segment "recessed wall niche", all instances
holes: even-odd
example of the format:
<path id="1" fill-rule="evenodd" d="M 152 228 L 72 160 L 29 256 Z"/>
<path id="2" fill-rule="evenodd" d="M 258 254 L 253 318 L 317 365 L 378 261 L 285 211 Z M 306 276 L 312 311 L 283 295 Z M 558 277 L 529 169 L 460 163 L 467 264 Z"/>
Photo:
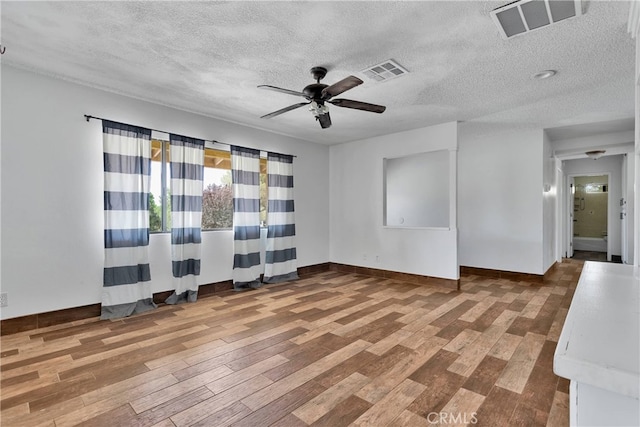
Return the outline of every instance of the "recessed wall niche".
<path id="1" fill-rule="evenodd" d="M 439 150 L 400 157 L 383 159 L 383 225 L 389 227 L 418 228 L 449 228 L 450 190 L 450 167 L 448 150 Z"/>

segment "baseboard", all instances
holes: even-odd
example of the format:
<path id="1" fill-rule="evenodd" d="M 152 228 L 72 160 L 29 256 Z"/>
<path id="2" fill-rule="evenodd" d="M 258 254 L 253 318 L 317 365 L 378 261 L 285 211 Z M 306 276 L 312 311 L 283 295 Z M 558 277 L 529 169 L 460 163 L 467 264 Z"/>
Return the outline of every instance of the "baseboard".
<path id="1" fill-rule="evenodd" d="M 538 283 L 543 283 L 545 275 L 541 275 L 526 273 L 514 272 L 498 270 L 464 266 L 460 266 L 460 272 L 461 276 L 467 276 L 472 275 L 497 279 L 505 279 L 515 281 L 524 281 Z M 555 268 L 555 265 L 550 268 Z"/>
<path id="2" fill-rule="evenodd" d="M 93 317 L 99 317 L 101 313 L 101 303 L 77 307 L 36 314 L 17 317 L 0 321 L 0 336 L 8 335 L 36 329 L 85 319 Z M 209 296 L 220 295 L 229 292 L 233 289 L 233 282 L 229 280 L 208 284 L 200 285 L 198 289 L 198 298 L 204 298 Z M 298 275 L 303 276 L 330 270 L 330 263 L 322 263 L 298 268 Z M 174 291 L 164 291 L 153 294 L 153 301 L 157 304 L 164 304 L 164 302 Z"/>
<path id="3" fill-rule="evenodd" d="M 330 269 L 330 263 L 326 262 L 328 263 L 323 263 L 309 266 L 301 267 L 297 269 L 298 273 L 299 276 L 303 276 L 329 271 Z"/>
<path id="4" fill-rule="evenodd" d="M 89 305 L 17 317 L 0 321 L 0 336 L 8 335 L 17 333 L 100 316 L 101 310 L 101 303 Z M 322 263 L 298 268 L 298 275 L 302 277 L 331 270 L 349 273 L 354 273 L 404 281 L 415 284 L 440 286 L 459 291 L 459 280 L 454 280 L 404 273 L 333 263 Z M 198 294 L 199 298 L 226 293 L 234 288 L 231 280 L 212 283 L 199 286 Z M 164 291 L 153 294 L 153 299 L 156 304 L 163 304 L 167 297 L 171 295 L 173 291 Z"/>
<path id="5" fill-rule="evenodd" d="M 459 291 L 460 289 L 460 280 L 439 278 L 428 276 L 377 269 L 350 265 L 335 263 L 330 263 L 330 270 L 348 273 L 353 273 L 372 276 L 389 279 L 397 280 L 420 285 L 430 285 L 443 287 Z"/>

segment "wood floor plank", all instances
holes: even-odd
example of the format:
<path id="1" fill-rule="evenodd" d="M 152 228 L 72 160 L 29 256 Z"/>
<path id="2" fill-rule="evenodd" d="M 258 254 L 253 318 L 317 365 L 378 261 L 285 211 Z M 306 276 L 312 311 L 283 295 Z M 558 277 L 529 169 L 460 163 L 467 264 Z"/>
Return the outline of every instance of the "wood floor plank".
<path id="1" fill-rule="evenodd" d="M 292 390 L 307 382 L 319 374 L 337 365 L 343 360 L 352 356 L 366 349 L 370 344 L 364 341 L 359 340 L 347 346 L 342 349 L 330 354 L 290 375 L 286 379 L 270 385 L 248 397 L 242 400 L 243 403 L 254 411 L 266 405 Z"/>
<path id="2" fill-rule="evenodd" d="M 197 375 L 224 364 L 228 364 L 236 362 L 245 357 L 254 356 L 259 351 L 271 348 L 284 342 L 288 339 L 297 335 L 306 330 L 302 328 L 296 328 L 283 332 L 258 341 L 252 340 L 248 340 L 244 342 L 254 341 L 243 346 L 236 343 L 226 344 L 219 342 L 217 347 L 215 347 L 210 351 L 199 353 L 193 357 L 188 357 L 184 360 L 191 365 L 173 374 L 180 380 L 184 380 L 192 376 Z M 197 363 L 193 362 L 200 361 Z"/>
<path id="3" fill-rule="evenodd" d="M 287 351 L 282 354 L 287 360 L 283 363 L 271 369 L 264 373 L 265 376 L 275 382 L 287 377 L 297 372 L 301 369 L 318 360 L 332 353 L 332 351 L 321 345 L 312 341 L 304 344 L 304 346 L 300 346 Z"/>
<path id="4" fill-rule="evenodd" d="M 192 425 L 207 417 L 208 415 L 225 408 L 238 402 L 243 398 L 271 384 L 273 382 L 261 375 L 257 376 L 237 385 L 230 389 L 211 398 L 195 404 L 169 417 L 175 425 L 179 427 Z"/>
<path id="5" fill-rule="evenodd" d="M 213 381 L 207 384 L 207 388 L 217 394 L 233 387 L 234 385 L 254 377 L 258 375 L 262 374 L 269 378 L 266 374 L 277 367 L 287 363 L 289 360 L 282 355 L 278 354 L 255 364 L 238 371 L 236 371 L 219 379 Z"/>
<path id="6" fill-rule="evenodd" d="M 447 425 L 456 426 L 463 426 L 472 425 L 477 416 L 477 409 L 481 406 L 485 399 L 485 396 L 475 393 L 464 388 L 460 388 L 441 410 L 440 412 L 448 416 L 444 419 L 447 421 Z"/>
<path id="7" fill-rule="evenodd" d="M 508 333 L 504 333 L 496 343 L 489 351 L 488 355 L 494 357 L 504 360 L 508 361 L 512 356 L 516 349 L 520 344 L 523 337 L 517 335 L 513 335 Z"/>
<path id="8" fill-rule="evenodd" d="M 394 331 L 388 335 L 384 338 L 378 341 L 371 346 L 365 351 L 367 351 L 376 355 L 380 356 L 384 354 L 392 348 L 398 344 L 413 336 L 413 332 L 402 329 L 399 329 Z"/>
<path id="9" fill-rule="evenodd" d="M 313 397 L 324 392 L 325 388 L 313 381 L 308 381 L 296 388 L 289 391 L 256 410 L 255 408 L 252 413 L 232 425 L 239 427 L 253 427 L 259 425 L 269 425 L 277 421 L 307 402 Z"/>
<path id="10" fill-rule="evenodd" d="M 171 426 L 175 425 L 168 419 L 173 415 L 185 410 L 197 404 L 213 397 L 213 393 L 205 387 L 201 387 L 181 395 L 175 398 L 159 404 L 150 409 L 138 414 L 131 418 L 130 424 L 139 427 L 144 427 L 156 425 L 164 420 L 169 420 Z"/>
<path id="11" fill-rule="evenodd" d="M 569 427 L 569 395 L 560 391 L 556 391 L 554 395 L 552 406 L 547 420 L 547 427 Z"/>
<path id="12" fill-rule="evenodd" d="M 311 424 L 333 409 L 340 403 L 345 400 L 369 382 L 369 378 L 354 371 L 353 374 L 326 390 L 302 406 L 293 411 L 293 415 L 308 424 Z"/>
<path id="13" fill-rule="evenodd" d="M 559 308 L 555 315 L 551 326 L 547 335 L 547 339 L 548 339 L 557 343 L 562 329 L 563 324 L 568 312 L 568 308 Z"/>
<path id="14" fill-rule="evenodd" d="M 527 382 L 521 394 L 521 399 L 533 408 L 540 410 L 546 413 L 550 412 L 558 382 L 558 377 L 553 374 L 548 368 L 541 365 L 535 365 L 531 371 Z"/>
<path id="15" fill-rule="evenodd" d="M 313 427 L 327 427 L 348 426 L 370 408 L 371 404 L 353 395 L 348 398 L 339 404 L 333 409 L 312 424 L 310 425 Z"/>
<path id="16" fill-rule="evenodd" d="M 467 380 L 462 387 L 466 389 L 474 392 L 483 396 L 487 396 L 493 387 L 496 381 L 500 376 L 507 363 L 506 361 L 490 356 L 486 356 Z"/>
<path id="17" fill-rule="evenodd" d="M 474 342 L 466 346 L 461 355 L 448 369 L 452 372 L 468 377 L 476 368 L 482 360 L 505 332 L 517 314 L 508 310 L 504 310 L 494 321 Z"/>
<path id="18" fill-rule="evenodd" d="M 477 410 L 477 421 L 476 426 L 486 427 L 505 426 L 509 426 L 511 418 L 519 401 L 519 394 L 504 389 L 500 387 L 494 386 L 489 394 Z"/>
<path id="19" fill-rule="evenodd" d="M 387 425 L 401 413 L 425 390 L 426 386 L 406 378 L 404 381 L 394 388 L 368 410 L 352 423 L 353 426 L 374 426 Z"/>
<path id="20" fill-rule="evenodd" d="M 219 366 L 219 367 L 182 381 L 176 380 L 176 383 L 140 398 L 131 401 L 130 404 L 136 413 L 140 413 L 156 406 L 185 394 L 189 393 L 216 380 L 229 375 L 234 372 L 226 366 Z"/>
<path id="21" fill-rule="evenodd" d="M 408 426 L 415 427 L 428 427 L 434 425 L 428 421 L 424 418 L 408 410 L 405 410 L 389 424 L 388 423 L 388 427 L 404 427 Z"/>
<path id="22" fill-rule="evenodd" d="M 496 382 L 496 385 L 517 393 L 522 393 L 544 343 L 545 337 L 537 334 L 527 333 L 509 361 L 503 372 Z"/>
<path id="23" fill-rule="evenodd" d="M 532 407 L 521 401 L 517 406 L 509 422 L 511 425 L 515 425 L 531 427 L 542 427 L 546 426 L 548 414 Z"/>
<path id="24" fill-rule="evenodd" d="M 129 389 L 125 392 L 111 397 L 85 406 L 54 419 L 56 427 L 64 427 L 76 425 L 79 422 L 87 421 L 127 403 L 135 398 L 148 394 L 175 384 L 176 379 L 170 375 L 165 376 L 149 382 Z"/>
<path id="25" fill-rule="evenodd" d="M 191 425 L 194 427 L 209 427 L 214 426 L 219 427 L 223 427 L 231 425 L 241 420 L 251 414 L 251 410 L 241 403 L 236 401 L 235 403 L 222 409 L 217 411 L 196 423 Z"/>
<path id="26" fill-rule="evenodd" d="M 481 333 L 475 330 L 470 329 L 466 329 L 461 332 L 453 339 L 442 348 L 447 351 L 454 352 L 460 354 L 462 350 L 466 348 L 470 344 L 477 340 Z"/>
<path id="27" fill-rule="evenodd" d="M 313 379 L 326 388 L 329 388 L 356 372 L 359 372 L 363 366 L 369 366 L 379 360 L 380 358 L 367 351 L 362 351 L 346 359 L 332 368 L 327 370 Z"/>
<path id="28" fill-rule="evenodd" d="M 407 357 L 400 360 L 389 369 L 376 377 L 368 384 L 360 389 L 355 395 L 371 403 L 376 403 L 381 400 L 387 395 L 399 384 L 400 384 L 408 377 L 425 363 L 440 350 L 446 341 L 438 337 L 432 337 L 432 340 L 427 342 L 418 348 Z"/>
<path id="29" fill-rule="evenodd" d="M 441 411 L 442 409 L 451 399 L 460 388 L 467 378 L 451 372 L 444 370 L 436 374 L 430 376 L 426 389 L 409 405 L 407 409 L 425 418 L 429 417 L 430 412 L 436 413 Z"/>
<path id="30" fill-rule="evenodd" d="M 84 375 L 64 381 L 63 387 L 56 383 L 50 384 L 37 389 L 10 397 L 4 398 L 0 401 L 0 406 L 3 410 L 25 403 L 30 403 L 30 409 L 34 402 L 37 402 L 37 406 L 41 409 L 51 405 L 41 404 L 44 399 L 55 398 L 60 396 L 61 393 L 69 392 L 68 398 L 74 397 L 80 394 L 72 395 L 79 389 L 87 385 L 92 385 L 95 381 L 95 377 L 90 372 Z"/>

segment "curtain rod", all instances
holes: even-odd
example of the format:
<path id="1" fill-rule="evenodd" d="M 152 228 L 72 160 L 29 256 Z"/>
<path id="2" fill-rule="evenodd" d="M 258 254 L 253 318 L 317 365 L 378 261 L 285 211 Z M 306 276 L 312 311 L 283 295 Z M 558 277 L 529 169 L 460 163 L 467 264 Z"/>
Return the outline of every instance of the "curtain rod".
<path id="1" fill-rule="evenodd" d="M 114 121 L 112 120 L 103 118 L 89 115 L 85 114 L 84 117 L 88 123 L 91 119 L 101 120 Z M 213 144 L 219 144 L 224 145 L 230 147 L 233 145 L 231 144 L 222 142 L 215 140 L 204 140 L 205 142 L 209 142 Z M 270 152 L 276 154 L 290 156 L 297 159 L 297 156 L 288 154 L 278 153 L 272 151 L 256 149 L 257 150 Z M 174 132 L 169 132 L 161 130 L 150 128 L 145 128 L 154 131 L 168 134 L 172 134 Z M 132 126 L 141 127 L 141 126 L 127 124 L 123 123 L 124 124 Z M 250 148 L 252 147 L 244 147 L 246 148 Z M 201 139 L 199 138 L 193 138 L 196 139 Z M 117 123 L 122 123 L 121 121 Z"/>

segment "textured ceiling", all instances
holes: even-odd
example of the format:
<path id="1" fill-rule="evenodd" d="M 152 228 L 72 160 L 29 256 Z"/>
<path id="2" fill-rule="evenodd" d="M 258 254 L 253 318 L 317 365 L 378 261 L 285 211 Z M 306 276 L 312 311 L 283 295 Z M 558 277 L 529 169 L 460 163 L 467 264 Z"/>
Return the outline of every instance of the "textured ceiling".
<path id="1" fill-rule="evenodd" d="M 422 127 L 453 120 L 529 124 L 549 128 L 619 120 L 634 117 L 634 41 L 626 31 L 629 3 L 622 1 L 589 1 L 583 16 L 504 41 L 489 16 L 489 11 L 510 1 L 327 2 L 2 2 L 1 41 L 8 51 L 2 56 L 3 63 L 193 112 L 320 143 L 332 144 Z M 331 84 L 351 74 L 361 77 L 366 83 L 339 96 L 387 106 L 387 111 L 381 115 L 331 106 L 332 127 L 323 131 L 305 107 L 270 119 L 259 119 L 263 115 L 305 99 L 255 88 L 262 83 L 299 91 L 312 81 L 308 69 L 319 64 L 330 69 L 323 83 Z M 367 79 L 359 70 L 392 58 L 410 71 L 408 75 L 381 83 Z M 532 80 L 533 73 L 546 69 L 558 69 L 558 75 L 546 81 Z"/>

